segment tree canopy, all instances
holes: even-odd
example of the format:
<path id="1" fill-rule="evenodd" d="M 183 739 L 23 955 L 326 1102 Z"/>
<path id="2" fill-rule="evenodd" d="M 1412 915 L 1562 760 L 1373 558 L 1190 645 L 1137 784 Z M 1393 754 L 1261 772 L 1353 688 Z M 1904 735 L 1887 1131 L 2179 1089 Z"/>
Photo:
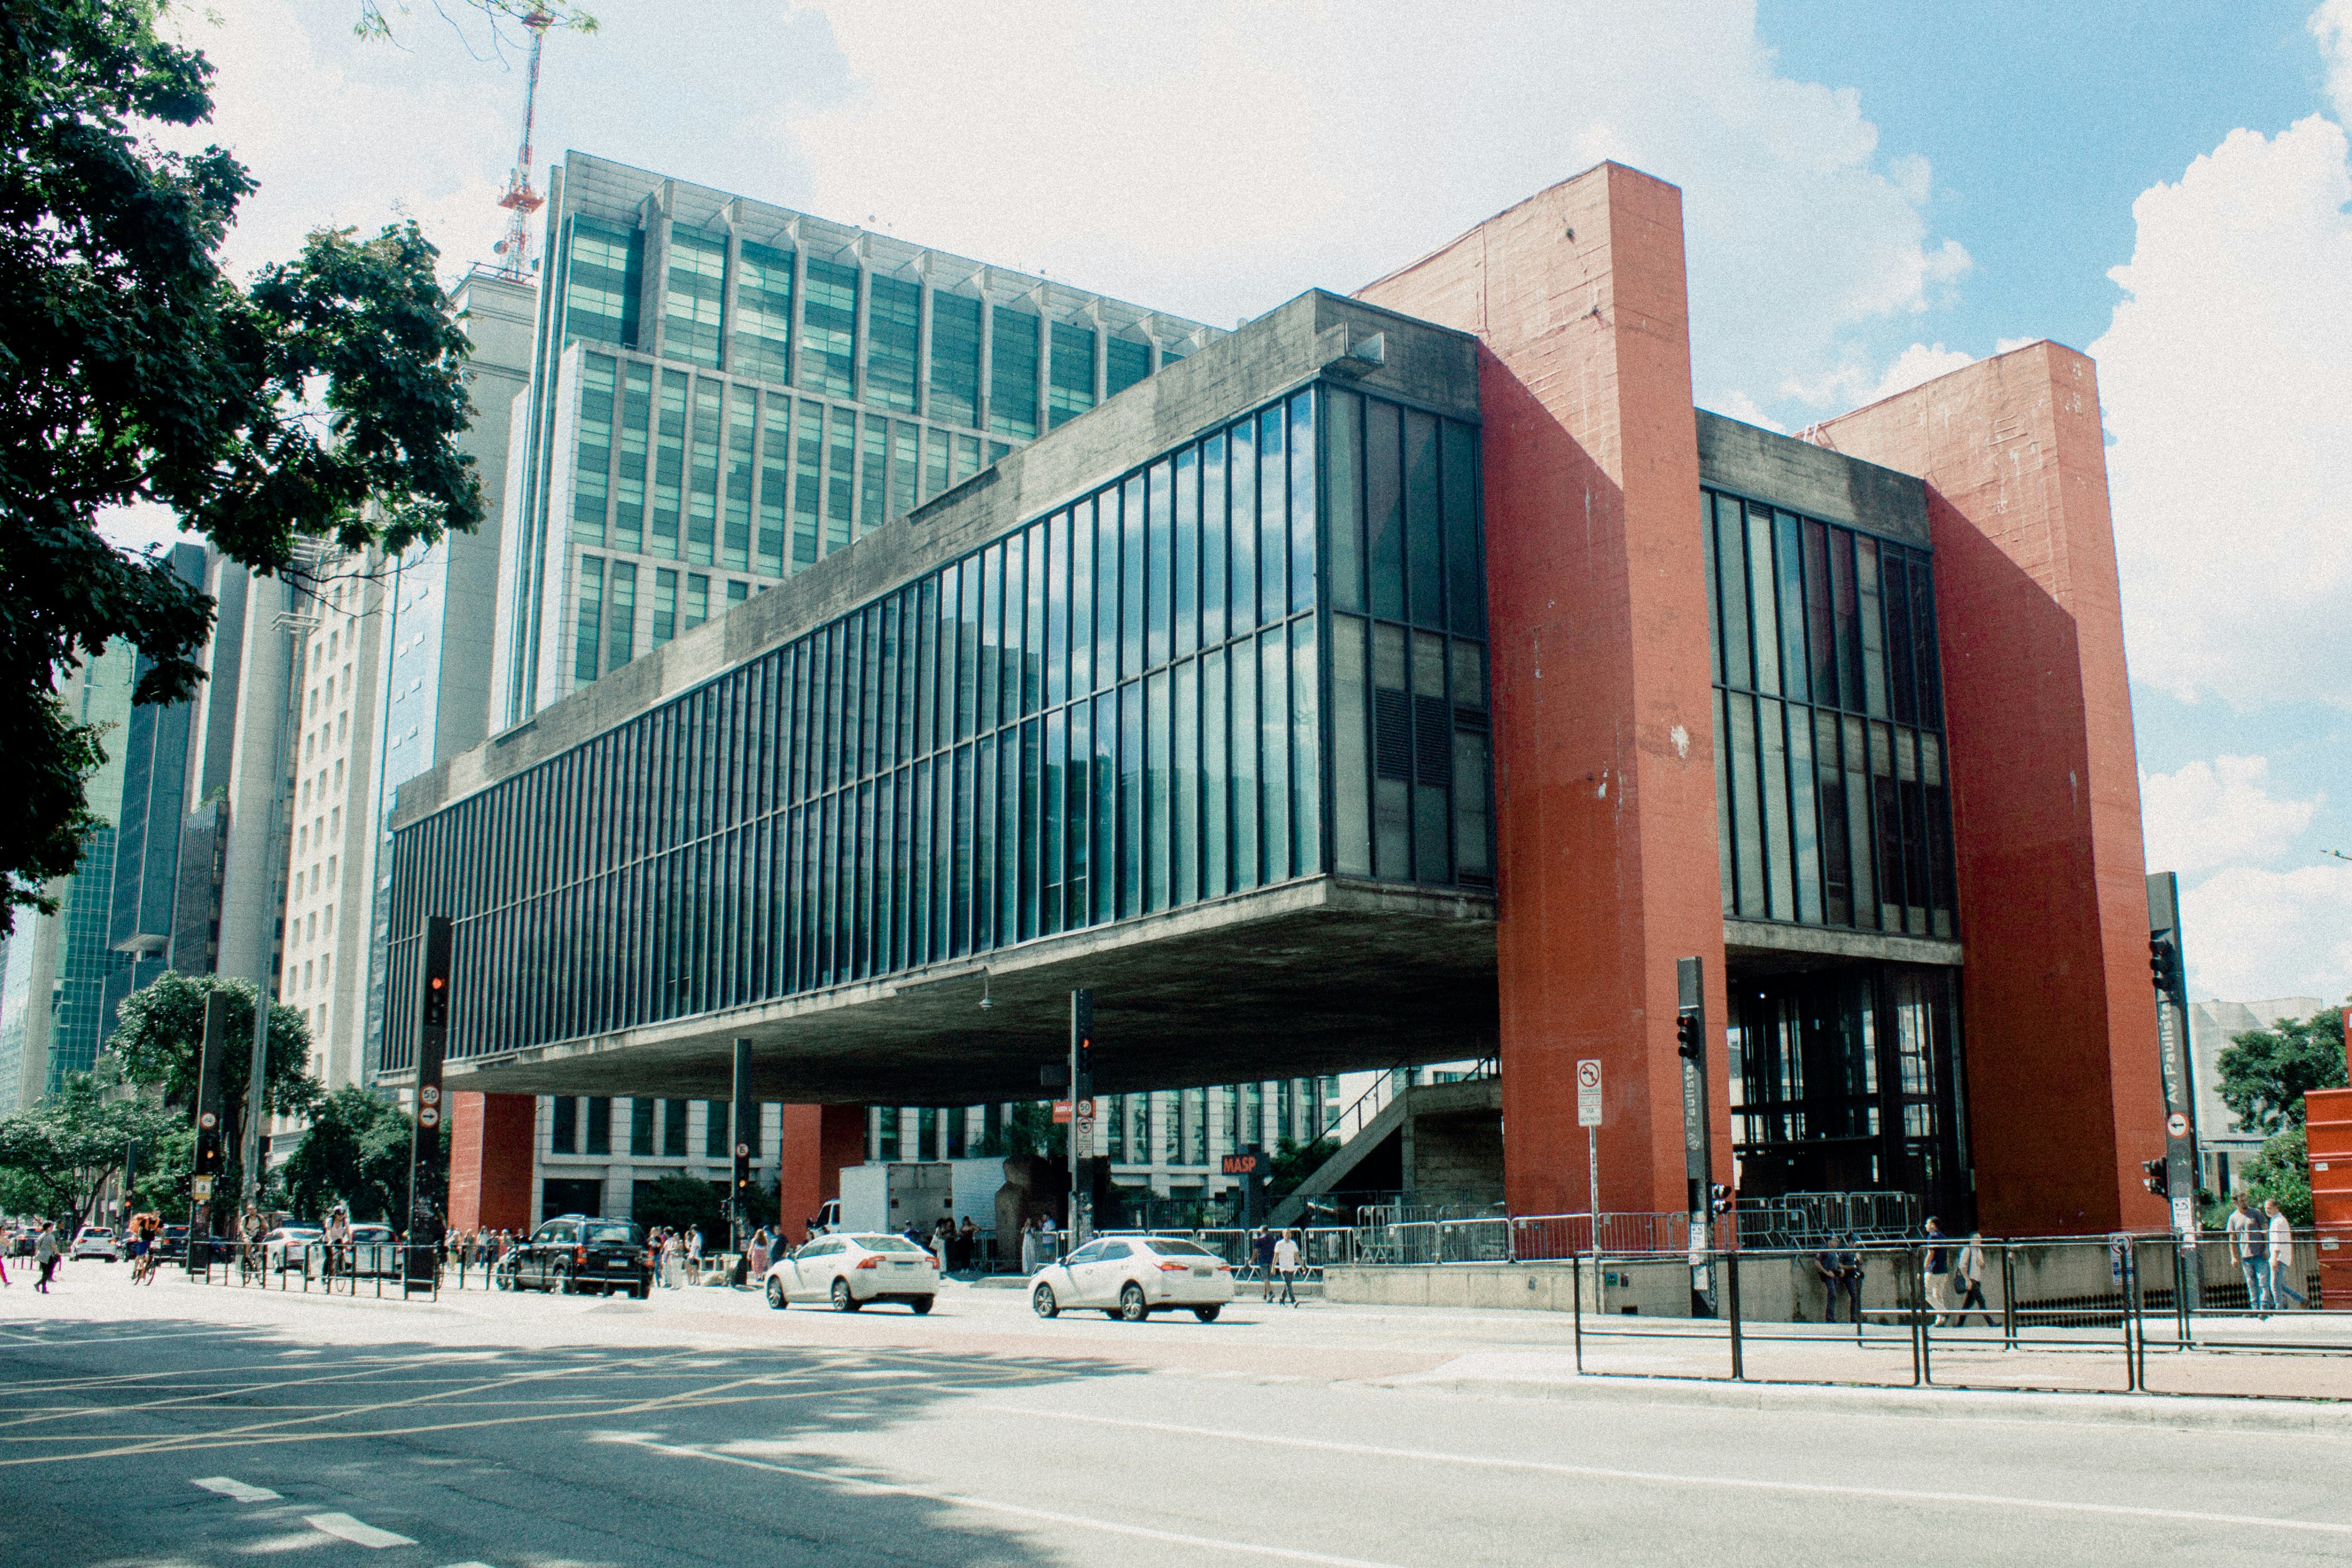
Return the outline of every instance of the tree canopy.
<path id="1" fill-rule="evenodd" d="M 304 1218 L 322 1219 L 337 1203 L 346 1204 L 354 1220 L 385 1220 L 404 1228 L 413 1121 L 396 1106 L 360 1088 L 347 1085 L 319 1100 L 310 1111 L 308 1131 L 281 1172 L 289 1208 Z M 424 1195 L 438 1209 L 445 1207 L 447 1129 L 441 1128 L 439 1157 L 426 1163 L 432 1174 Z"/>
<path id="2" fill-rule="evenodd" d="M 2282 1019 L 2271 1028 L 2237 1033 L 2221 1054 L 2219 1094 L 2245 1131 L 2268 1135 L 2304 1126 L 2304 1095 L 2312 1089 L 2345 1086 L 2347 1077 L 2342 1008 L 2326 1007 L 2305 1020 Z"/>
<path id="3" fill-rule="evenodd" d="M 0 31 L 0 745 L 16 769 L 18 807 L 0 821 L 0 932 L 20 907 L 52 908 L 42 883 L 72 871 L 91 823 L 82 789 L 102 760 L 103 737 L 58 701 L 58 679 L 121 638 L 147 658 L 133 700 L 168 703 L 192 695 L 214 605 L 157 554 L 119 551 L 97 531 L 101 512 L 138 502 L 163 504 L 229 557 L 260 573 L 302 577 L 300 543 L 394 552 L 477 525 L 484 511 L 478 478 L 455 444 L 470 414 L 460 374 L 467 345 L 434 274 L 436 253 L 412 221 L 362 240 L 351 229 L 313 232 L 300 254 L 240 287 L 223 271 L 219 247 L 255 180 L 222 146 L 185 154 L 160 150 L 144 132 L 210 121 L 213 68 L 201 53 L 159 37 L 154 0 L 50 0 L 7 6 Z"/>
<path id="4" fill-rule="evenodd" d="M 59 1089 L 27 1110 L 0 1120 L 0 1205 L 56 1219 L 68 1232 L 90 1214 L 104 1185 L 119 1173 L 132 1144 L 140 1146 L 142 1164 L 160 1152 L 184 1119 L 148 1098 L 114 1095 L 107 1073 L 69 1073 Z"/>
<path id="5" fill-rule="evenodd" d="M 207 998 L 216 992 L 228 997 L 222 1079 L 222 1130 L 233 1177 L 228 1192 L 242 1191 L 240 1155 L 248 1090 L 256 986 L 247 979 L 210 975 L 185 975 L 169 970 L 121 1003 L 117 1026 L 106 1050 L 125 1081 L 158 1091 L 163 1102 L 184 1121 L 193 1112 Z M 270 1005 L 265 1059 L 264 1109 L 270 1115 L 294 1116 L 307 1113 L 319 1098 L 320 1086 L 309 1070 L 310 1036 L 298 1010 L 274 1002 Z"/>

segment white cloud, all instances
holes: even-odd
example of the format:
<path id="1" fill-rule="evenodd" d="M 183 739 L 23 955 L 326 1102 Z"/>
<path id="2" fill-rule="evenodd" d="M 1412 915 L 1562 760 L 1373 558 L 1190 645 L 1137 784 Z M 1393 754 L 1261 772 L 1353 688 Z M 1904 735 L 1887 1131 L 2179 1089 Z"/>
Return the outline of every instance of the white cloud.
<path id="1" fill-rule="evenodd" d="M 855 87 L 835 105 L 782 105 L 770 119 L 774 145 L 807 161 L 818 211 L 895 217 L 898 233 L 1227 325 L 1313 286 L 1354 289 L 1555 181 L 1613 156 L 1684 187 L 1698 399 L 1714 406 L 1773 392 L 1786 377 L 1812 385 L 1860 356 L 1858 328 L 1924 310 L 1969 267 L 1965 249 L 1930 236 L 1922 211 L 1932 176 L 1923 159 L 1886 160 L 1854 93 L 1779 76 L 1748 4 L 1506 3 L 1435 8 L 1410 0 L 1111 8 L 1057 0 L 932 10 L 919 29 L 885 0 L 837 0 L 823 8 Z"/>
<path id="2" fill-rule="evenodd" d="M 2325 0 L 2308 20 L 2309 30 L 2317 41 L 2326 69 L 2327 90 L 2340 120 L 2352 121 L 2352 0 Z"/>
<path id="3" fill-rule="evenodd" d="M 1716 400 L 1712 410 L 1737 420 L 1783 434 L 1787 434 L 1787 426 L 1772 418 L 1758 406 L 1750 396 L 1743 391 L 1735 391 Z"/>
<path id="4" fill-rule="evenodd" d="M 2325 795 L 2300 801 L 2270 794 L 2269 763 L 2263 756 L 2221 756 L 2211 762 L 2195 761 L 2168 774 L 2141 774 L 2142 822 L 2147 868 L 2191 875 L 2221 867 L 2273 859 L 2312 823 Z"/>
<path id="5" fill-rule="evenodd" d="M 2189 700 L 2213 695 L 2242 710 L 2287 700 L 2352 703 L 2342 672 L 2352 660 L 2352 166 L 2343 129 L 2315 116 L 2272 138 L 2237 130 L 2174 184 L 2153 186 L 2134 203 L 2138 235 L 2132 260 L 2111 274 L 2128 295 L 2090 353 L 2097 363 L 2111 446 L 2108 458 L 2133 677 Z"/>
<path id="6" fill-rule="evenodd" d="M 2342 997 L 2352 985 L 2352 865 L 2331 864 L 2279 871 L 2240 866 L 2226 869 L 2182 893 L 2184 945 L 2191 988 L 2200 994 L 2236 1000 L 2296 994 Z"/>

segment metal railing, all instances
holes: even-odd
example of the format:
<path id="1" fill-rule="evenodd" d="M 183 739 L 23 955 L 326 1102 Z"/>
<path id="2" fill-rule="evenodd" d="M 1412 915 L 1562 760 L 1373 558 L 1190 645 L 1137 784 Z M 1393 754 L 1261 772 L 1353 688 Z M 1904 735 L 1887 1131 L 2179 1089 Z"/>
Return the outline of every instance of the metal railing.
<path id="1" fill-rule="evenodd" d="M 467 1288 L 466 1268 L 447 1267 L 443 1248 L 433 1245 L 368 1241 L 339 1244 L 230 1241 L 206 1238 L 190 1242 L 186 1262 L 187 1273 L 209 1284 L 301 1293 L 387 1296 L 404 1300 L 419 1294 L 436 1298 L 446 1282 L 455 1289 Z M 487 1266 L 477 1266 L 476 1287 L 487 1289 L 489 1282 Z"/>

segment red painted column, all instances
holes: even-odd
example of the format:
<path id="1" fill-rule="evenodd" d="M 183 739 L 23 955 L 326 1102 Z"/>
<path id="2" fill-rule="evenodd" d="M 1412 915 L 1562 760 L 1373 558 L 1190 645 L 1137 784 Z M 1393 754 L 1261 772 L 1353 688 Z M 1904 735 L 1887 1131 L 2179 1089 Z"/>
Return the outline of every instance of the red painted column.
<path id="1" fill-rule="evenodd" d="M 841 1166 L 863 1163 L 866 1153 L 866 1115 L 864 1106 L 787 1104 L 782 1106 L 779 1178 L 781 1230 L 796 1242 L 806 1239 L 808 1223 L 824 1201 L 839 1197 Z"/>
<path id="2" fill-rule="evenodd" d="M 451 1159 L 448 1216 L 452 1229 L 530 1229 L 536 1100 L 528 1095 L 453 1092 L 450 1096 Z"/>
<path id="3" fill-rule="evenodd" d="M 1927 483 L 1948 734 L 1963 969 L 1963 1029 L 1980 1222 L 1989 1234 L 2077 1233 L 2168 1224 L 2164 1203 L 2143 1189 L 2139 1163 L 2165 1152 L 2155 1001 L 2147 966 L 2147 927 L 2136 755 L 2095 367 L 2083 354 L 2042 342 L 1973 365 L 1820 426 L 1823 446 L 1921 478 Z"/>
<path id="4" fill-rule="evenodd" d="M 1607 163 L 1537 195 L 1360 293 L 1362 299 L 1480 337 L 1484 488 L 1495 716 L 1498 854 L 1498 968 L 1507 1195 L 1514 1214 L 1575 1212 L 1587 1207 L 1586 1137 L 1576 1124 L 1575 1061 L 1595 1057 L 1605 1064 L 1600 1209 L 1681 1211 L 1685 1205 L 1675 960 L 1703 957 L 1712 1038 L 1715 1165 L 1722 1181 L 1732 1169 L 1722 1050 L 1724 946 L 1712 758 L 1711 683 L 1680 194 L 1674 185 Z"/>

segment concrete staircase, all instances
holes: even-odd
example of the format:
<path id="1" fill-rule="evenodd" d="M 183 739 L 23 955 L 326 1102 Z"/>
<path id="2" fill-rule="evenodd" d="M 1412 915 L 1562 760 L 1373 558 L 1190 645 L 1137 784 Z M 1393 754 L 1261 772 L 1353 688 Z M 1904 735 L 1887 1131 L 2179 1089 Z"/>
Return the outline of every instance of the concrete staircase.
<path id="1" fill-rule="evenodd" d="M 1375 1108 L 1360 1100 L 1359 1128 L 1293 1192 L 1273 1209 L 1268 1222 L 1278 1228 L 1297 1224 L 1310 1200 L 1338 1190 L 1370 1157 L 1395 1142 L 1405 1203 L 1486 1203 L 1502 1198 L 1500 1079 L 1485 1078 L 1385 1089 L 1385 1101 Z"/>

